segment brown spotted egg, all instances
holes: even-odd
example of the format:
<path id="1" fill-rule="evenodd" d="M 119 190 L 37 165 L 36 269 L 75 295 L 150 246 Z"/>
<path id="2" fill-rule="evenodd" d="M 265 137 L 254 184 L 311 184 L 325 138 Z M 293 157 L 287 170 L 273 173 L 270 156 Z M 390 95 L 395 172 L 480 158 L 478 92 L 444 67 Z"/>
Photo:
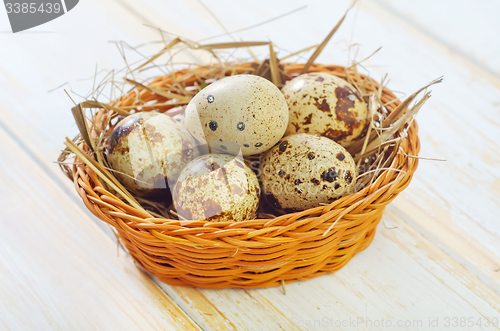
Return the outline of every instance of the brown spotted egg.
<path id="1" fill-rule="evenodd" d="M 290 115 L 286 135 L 303 132 L 323 135 L 345 146 L 361 136 L 367 123 L 367 106 L 354 87 L 343 79 L 328 73 L 306 73 L 291 80 L 281 89 L 289 107 Z"/>
<path id="2" fill-rule="evenodd" d="M 259 182 L 255 174 L 244 162 L 242 157 L 225 154 L 206 154 L 191 161 L 180 174 L 172 194 L 175 207 L 178 214 L 183 218 L 189 220 L 203 220 L 216 222 L 229 221 L 240 221 L 252 219 L 257 211 L 260 194 Z"/>
<path id="3" fill-rule="evenodd" d="M 179 173 L 187 163 L 199 155 L 193 137 L 179 124 L 167 115 L 155 112 L 140 112 L 126 117 L 116 125 L 107 141 L 107 159 L 116 177 L 127 189 L 136 194 L 148 198 L 162 199 L 167 204 L 171 204 L 171 196 L 168 183 L 174 183 Z"/>
<path id="4" fill-rule="evenodd" d="M 188 104 L 185 114 L 184 124 L 187 129 L 198 141 L 209 144 L 213 151 L 223 152 L 229 148 L 224 142 L 236 143 L 241 149 L 243 155 L 249 155 L 261 153 L 272 147 L 284 135 L 288 122 L 289 115 L 287 105 L 283 95 L 277 87 L 267 79 L 253 75 L 236 75 L 221 79 L 201 90 Z"/>
<path id="5" fill-rule="evenodd" d="M 300 133 L 283 137 L 280 142 L 262 156 L 259 169 L 262 191 L 267 202 L 275 209 L 287 213 L 304 210 L 318 206 L 322 203 L 328 204 L 339 198 L 352 192 L 356 178 L 356 168 L 353 158 L 341 145 L 323 136 Z"/>

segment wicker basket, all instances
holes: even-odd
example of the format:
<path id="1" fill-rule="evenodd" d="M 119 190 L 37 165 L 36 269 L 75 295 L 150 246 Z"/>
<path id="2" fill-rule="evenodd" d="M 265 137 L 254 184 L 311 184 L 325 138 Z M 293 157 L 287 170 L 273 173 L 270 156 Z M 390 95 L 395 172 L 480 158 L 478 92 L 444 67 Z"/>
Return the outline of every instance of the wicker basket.
<path id="1" fill-rule="evenodd" d="M 373 183 L 360 191 L 337 200 L 330 204 L 291 214 L 284 215 L 271 219 L 257 219 L 241 222 L 185 222 L 174 219 L 154 218 L 142 211 L 127 204 L 106 189 L 99 177 L 88 166 L 79 164 L 77 158 L 73 167 L 63 166 L 63 170 L 73 180 L 78 193 L 89 210 L 98 218 L 114 227 L 121 243 L 142 268 L 168 284 L 212 288 L 247 288 L 270 287 L 307 279 L 340 269 L 357 253 L 367 248 L 373 239 L 376 229 L 386 205 L 407 187 L 418 164 L 418 159 L 406 157 L 404 153 L 417 156 L 419 149 L 419 140 L 417 134 L 417 125 L 414 120 L 407 130 L 407 137 L 403 140 L 391 166 L 404 171 L 384 170 Z M 158 106 L 143 107 L 143 112 L 154 108 L 163 111 L 173 108 L 149 89 L 139 87 L 132 90 L 113 104 L 118 107 L 130 106 L 139 98 L 145 102 L 156 102 Z M 186 85 L 200 84 L 206 79 L 216 75 L 210 66 L 194 69 L 176 72 L 175 79 Z M 339 66 L 315 65 L 310 66 L 309 72 L 328 72 L 346 79 L 346 68 Z M 382 102 L 386 103 L 395 100 L 385 108 L 390 112 L 401 103 L 389 90 L 383 89 Z M 148 86 L 159 88 L 173 84 L 171 75 L 155 78 Z M 300 72 L 302 64 L 283 64 L 285 76 Z M 103 109 L 96 114 L 96 125 L 106 129 L 107 111 Z M 256 63 L 239 66 L 240 73 L 245 73 L 245 67 L 256 69 Z M 229 75 L 235 72 L 218 72 L 218 76 Z M 367 91 L 373 91 L 373 86 L 366 84 Z M 88 147 L 82 144 L 84 150 L 89 151 Z"/>

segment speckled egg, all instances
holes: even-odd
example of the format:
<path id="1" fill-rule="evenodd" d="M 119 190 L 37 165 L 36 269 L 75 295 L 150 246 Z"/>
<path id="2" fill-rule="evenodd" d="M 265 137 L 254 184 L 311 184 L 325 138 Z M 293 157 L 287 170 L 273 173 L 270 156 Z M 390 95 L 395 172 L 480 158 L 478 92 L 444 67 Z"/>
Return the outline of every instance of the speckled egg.
<path id="1" fill-rule="evenodd" d="M 328 204 L 339 198 L 352 192 L 356 178 L 356 168 L 353 158 L 341 145 L 323 136 L 301 133 L 285 137 L 275 146 L 262 156 L 259 169 L 262 186 L 262 191 L 267 202 L 275 209 L 287 213 L 304 210 L 318 206 L 322 203 Z"/>
<path id="2" fill-rule="evenodd" d="M 228 149 L 224 142 L 232 142 L 238 144 L 241 149 L 243 155 L 249 155 L 261 153 L 272 147 L 284 135 L 288 122 L 289 115 L 287 105 L 283 95 L 277 87 L 266 79 L 253 75 L 236 75 L 221 79 L 201 90 L 191 101 L 186 110 L 184 124 L 188 131 L 200 142 L 208 142 L 215 151 L 219 148 L 223 150 Z"/>
<path id="3" fill-rule="evenodd" d="M 244 162 L 241 156 L 234 156 L 226 154 L 205 154 L 190 162 L 180 174 L 173 191 L 173 200 L 177 213 L 183 218 L 189 220 L 203 220 L 216 222 L 229 221 L 240 221 L 252 219 L 257 211 L 260 194 L 259 182 L 255 174 Z"/>
<path id="4" fill-rule="evenodd" d="M 313 133 L 328 137 L 344 146 L 348 146 L 353 141 L 361 136 L 367 123 L 367 106 L 365 102 L 359 95 L 355 88 L 342 78 L 326 73 L 307 73 L 290 80 L 282 89 L 289 108 L 290 114 L 286 135 L 297 133 Z"/>
<path id="5" fill-rule="evenodd" d="M 129 190 L 135 194 L 148 198 L 163 199 L 166 204 L 171 204 L 171 195 L 168 183 L 174 183 L 178 175 L 187 163 L 199 155 L 193 137 L 179 124 L 167 115 L 155 112 L 140 112 L 126 117 L 116 125 L 107 141 L 107 159 L 117 179 Z"/>

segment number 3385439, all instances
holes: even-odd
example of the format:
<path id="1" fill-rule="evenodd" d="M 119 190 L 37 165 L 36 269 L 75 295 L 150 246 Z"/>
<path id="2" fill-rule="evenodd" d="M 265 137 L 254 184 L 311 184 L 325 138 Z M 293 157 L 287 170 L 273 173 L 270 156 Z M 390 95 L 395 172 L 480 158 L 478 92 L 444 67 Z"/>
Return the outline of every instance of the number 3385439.
<path id="1" fill-rule="evenodd" d="M 61 5 L 58 3 L 42 3 L 39 5 L 35 3 L 6 3 L 5 5 L 8 14 L 13 13 L 34 13 L 38 12 L 43 13 L 59 13 L 61 10 Z"/>

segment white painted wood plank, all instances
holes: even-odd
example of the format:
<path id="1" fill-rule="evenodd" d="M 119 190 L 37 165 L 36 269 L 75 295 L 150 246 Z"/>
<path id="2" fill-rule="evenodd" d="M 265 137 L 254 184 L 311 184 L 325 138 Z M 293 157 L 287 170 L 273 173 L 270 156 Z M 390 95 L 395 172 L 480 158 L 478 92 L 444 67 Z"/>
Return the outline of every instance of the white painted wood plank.
<path id="1" fill-rule="evenodd" d="M 498 90 L 500 82 L 493 77 L 481 74 L 481 70 L 459 56 L 449 55 L 447 49 L 435 43 L 402 21 L 395 21 L 415 34 L 415 39 L 404 38 L 388 50 L 391 56 L 402 61 L 391 64 L 392 86 L 411 91 L 417 87 L 418 81 L 430 80 L 433 74 L 439 72 L 445 75 L 445 82 L 434 89 L 433 97 L 418 116 L 422 146 L 421 156 L 444 158 L 446 162 L 422 161 L 411 185 L 393 204 L 409 215 L 416 215 L 409 218 L 415 228 L 451 255 L 464 257 L 462 261 L 470 271 L 486 282 L 489 277 L 494 281 L 489 283 L 499 293 L 500 275 L 496 271 L 500 265 L 500 251 L 497 244 L 500 233 L 500 225 L 495 221 L 500 209 L 500 194 L 494 183 L 499 180 L 498 169 L 499 160 L 496 152 L 500 135 L 500 118 Z M 391 21 L 397 18 L 375 6 L 367 6 L 366 11 L 384 21 Z M 413 48 L 426 65 L 420 66 L 411 63 L 406 50 Z M 378 30 L 382 34 L 390 34 L 394 29 Z M 419 38 L 426 42 L 418 44 Z M 424 47 L 428 43 L 431 47 Z"/>
<path id="2" fill-rule="evenodd" d="M 157 38 L 159 33 L 144 26 L 145 22 L 129 11 L 112 1 L 95 1 L 81 1 L 73 10 L 57 19 L 23 33 L 12 34 L 4 33 L 0 34 L 0 43 L 3 47 L 0 51 L 0 105 L 3 117 L 8 118 L 10 124 L 26 134 L 29 141 L 35 142 L 36 146 L 48 159 L 56 160 L 62 146 L 61 139 L 67 136 L 73 137 L 78 131 L 70 110 L 73 104 L 63 90 L 72 88 L 82 94 L 86 94 L 92 89 L 95 70 L 107 70 L 124 68 L 125 64 L 118 49 L 112 42 L 123 41 L 131 45 L 138 45 Z M 141 56 L 127 49 L 127 59 L 131 62 L 139 60 Z M 0 31 L 9 29 L 7 20 L 0 19 Z M 146 46 L 140 50 L 150 54 L 153 48 Z M 48 91 L 67 83 L 71 84 L 50 93 Z M 123 73 L 116 76 L 122 78 Z"/>
<path id="3" fill-rule="evenodd" d="M 75 194 L 73 185 L 66 180 L 54 162 L 64 147 L 62 143 L 66 136 L 73 137 L 79 132 L 71 112 L 73 103 L 62 89 L 73 90 L 85 95 L 92 90 L 94 71 L 109 70 L 125 67 L 125 63 L 118 49 L 111 41 L 123 41 L 131 45 L 138 45 L 158 37 L 158 33 L 142 24 L 147 22 L 113 1 L 94 1 L 82 1 L 71 12 L 43 25 L 27 31 L 15 34 L 7 33 L 0 33 L 0 119 L 0 125 L 19 141 L 29 153 L 37 158 L 37 162 L 74 200 L 79 202 L 78 206 L 85 209 L 79 197 Z M 126 48 L 128 61 L 137 61 L 143 57 Z M 0 31 L 10 30 L 7 20 L 0 19 Z M 152 53 L 154 49 L 146 45 L 142 50 L 147 53 Z M 99 221 L 101 228 L 107 232 L 108 226 Z M 70 84 L 49 93 L 49 91 L 66 83 Z M 83 101 L 76 96 L 72 95 L 78 102 Z M 102 72 L 100 78 L 107 73 Z M 121 78 L 123 74 L 116 74 Z"/>
<path id="4" fill-rule="evenodd" d="M 62 191 L 4 131 L 0 130 L 2 145 L 0 152 L 0 262 L 0 324 L 3 330 L 152 330 L 180 330 L 197 329 L 196 325 L 143 273 L 122 250 L 119 256 L 117 246 L 93 223 L 80 210 Z"/>
<path id="5" fill-rule="evenodd" d="M 390 229 L 380 226 L 372 244 L 367 250 L 359 254 L 345 267 L 338 272 L 303 282 L 286 285 L 287 294 L 283 296 L 281 288 L 243 290 L 205 290 L 177 287 L 162 286 L 174 299 L 179 298 L 185 301 L 185 311 L 196 310 L 204 319 L 197 322 L 201 325 L 210 323 L 214 318 L 215 312 L 220 312 L 225 318 L 227 324 L 221 324 L 217 313 L 219 330 L 231 329 L 238 330 L 289 330 L 295 327 L 307 330 L 316 330 L 314 321 L 319 321 L 323 327 L 334 327 L 336 323 L 347 321 L 349 330 L 386 330 L 388 327 L 375 326 L 369 328 L 368 320 L 373 322 L 390 321 L 395 328 L 400 323 L 413 323 L 402 330 L 421 330 L 444 329 L 446 318 L 471 318 L 476 322 L 484 316 L 499 318 L 500 297 L 470 274 L 459 264 L 416 232 L 390 208 L 384 217 L 390 219 Z M 475 330 L 480 328 L 476 325 L 452 328 L 458 330 Z M 429 327 L 429 320 L 438 319 L 440 328 Z"/>
<path id="6" fill-rule="evenodd" d="M 498 17 L 500 10 L 500 3 L 496 1 L 481 0 L 469 1 L 461 0 L 457 1 L 451 0 L 438 1 L 426 0 L 415 1 L 405 0 L 373 0 L 386 9 L 433 38 L 452 52 L 457 53 L 476 65 L 491 72 L 500 79 L 500 42 L 498 38 L 498 32 L 500 28 Z"/>
<path id="7" fill-rule="evenodd" d="M 366 64 L 376 79 L 388 71 L 392 80 L 391 87 L 409 93 L 440 74 L 446 74 L 445 84 L 435 88 L 434 95 L 418 117 L 421 130 L 422 155 L 447 158 L 447 163 L 422 162 L 412 184 L 390 207 L 385 217 L 388 223 L 399 225 L 397 232 L 383 229 L 375 238 L 375 243 L 338 273 L 306 282 L 289 285 L 287 297 L 282 297 L 280 289 L 207 291 L 165 286 L 165 290 L 204 327 L 248 329 L 254 326 L 266 329 L 277 320 L 284 329 L 292 328 L 293 316 L 304 319 L 328 317 L 337 313 L 341 316 L 359 315 L 368 309 L 368 317 L 401 319 L 410 318 L 446 317 L 444 312 L 467 316 L 476 310 L 490 317 L 498 308 L 498 297 L 487 289 L 497 290 L 498 274 L 494 272 L 500 264 L 497 240 L 500 230 L 494 220 L 499 210 L 498 202 L 499 192 L 491 182 L 498 181 L 498 174 L 494 170 L 499 158 L 491 152 L 498 148 L 498 91 L 500 84 L 461 56 L 452 54 L 440 43 L 373 3 L 363 2 L 359 13 L 353 12 L 319 59 L 322 63 L 346 63 L 347 47 L 354 26 L 353 41 L 361 44 L 359 59 L 363 58 L 382 45 L 384 49 Z M 71 104 L 61 91 L 56 97 L 43 91 L 65 81 L 92 75 L 96 58 L 109 68 L 118 63 L 117 53 L 106 44 L 109 29 L 120 39 L 147 41 L 156 37 L 138 23 L 148 21 L 165 29 L 196 39 L 221 32 L 213 18 L 195 2 L 166 2 L 151 0 L 140 3 L 122 0 L 118 2 L 85 1 L 78 5 L 80 12 L 72 18 L 92 30 L 85 32 L 74 26 L 67 34 L 58 24 L 56 38 L 23 35 L 24 41 L 2 38 L 6 43 L 7 63 L 15 63 L 36 48 L 40 58 L 50 62 L 47 70 L 29 62 L 27 68 L 15 69 L 10 66 L 0 66 L 2 120 L 27 146 L 41 157 L 55 156 L 72 120 L 68 110 Z M 348 1 L 314 2 L 301 13 L 235 36 L 250 40 L 271 39 L 284 49 L 293 51 L 321 41 L 348 6 Z M 229 30 L 234 30 L 274 16 L 303 5 L 302 1 L 280 2 L 255 1 L 229 5 L 225 2 L 210 1 L 210 9 L 222 19 Z M 338 298 L 334 307 L 317 308 L 313 305 L 319 300 L 325 307 L 324 297 Z M 83 56 L 78 55 L 76 43 L 72 36 L 75 32 L 84 43 Z M 84 14 L 94 10 L 98 19 L 89 26 Z M 116 15 L 117 3 L 125 4 L 128 14 Z M 426 293 L 434 299 L 434 292 L 439 294 L 438 302 L 425 301 Z M 79 67 L 60 59 L 77 57 Z M 485 177 L 483 181 L 472 181 L 474 171 Z M 63 123 L 55 123 L 53 116 L 64 113 Z M 383 287 L 383 294 L 377 288 L 370 290 L 372 280 Z M 67 29 L 70 23 L 53 21 Z M 491 200 L 479 199 L 486 191 Z M 41 116 L 40 102 L 44 111 L 51 116 Z M 30 136 L 23 137 L 20 133 L 30 131 Z M 59 49 L 61 44 L 69 45 L 67 49 Z M 480 110 L 472 117 L 471 109 Z M 265 54 L 268 50 L 263 49 L 257 54 Z M 54 57 L 55 48 L 61 53 Z M 236 311 L 241 306 L 244 313 Z"/>

